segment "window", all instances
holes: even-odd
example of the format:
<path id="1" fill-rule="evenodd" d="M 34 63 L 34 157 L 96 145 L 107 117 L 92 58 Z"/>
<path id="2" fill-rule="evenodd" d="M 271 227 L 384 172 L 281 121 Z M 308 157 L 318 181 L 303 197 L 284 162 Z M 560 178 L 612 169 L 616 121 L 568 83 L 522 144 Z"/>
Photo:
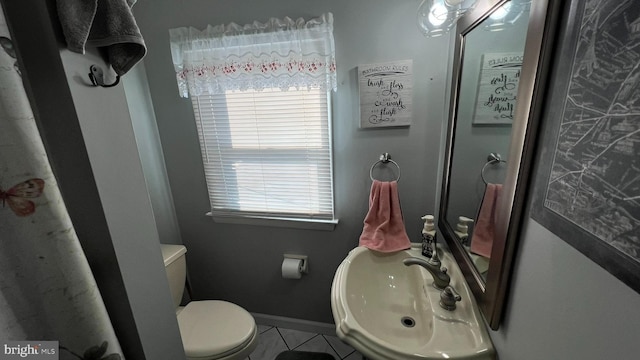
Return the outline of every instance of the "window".
<path id="1" fill-rule="evenodd" d="M 256 22 L 242 26 L 235 24 L 210 26 L 201 31 L 193 28 L 170 29 L 171 52 L 180 96 L 192 98 L 209 195 L 214 219 L 284 219 L 294 221 L 299 225 L 301 221 L 318 224 L 336 224 L 334 218 L 330 128 L 330 91 L 337 89 L 332 15 L 328 13 L 314 20 L 271 19 L 263 24 Z"/>
<path id="2" fill-rule="evenodd" d="M 271 88 L 260 90 L 230 90 L 222 94 L 193 96 L 192 99 L 213 216 L 245 216 L 333 220 L 333 203 L 330 128 L 328 91 L 320 89 L 298 90 L 293 88 L 285 91 Z"/>

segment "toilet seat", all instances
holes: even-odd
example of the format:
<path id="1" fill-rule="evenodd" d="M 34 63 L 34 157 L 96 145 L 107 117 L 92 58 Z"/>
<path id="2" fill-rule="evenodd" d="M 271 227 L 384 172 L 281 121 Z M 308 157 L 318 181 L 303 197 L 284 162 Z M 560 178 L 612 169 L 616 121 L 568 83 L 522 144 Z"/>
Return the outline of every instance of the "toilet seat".
<path id="1" fill-rule="evenodd" d="M 177 318 L 187 359 L 223 359 L 240 352 L 244 349 L 249 351 L 243 357 L 248 355 L 256 344 L 257 329 L 254 318 L 246 310 L 241 307 L 229 302 L 216 300 L 209 300 L 205 301 L 192 301 L 178 313 Z"/>

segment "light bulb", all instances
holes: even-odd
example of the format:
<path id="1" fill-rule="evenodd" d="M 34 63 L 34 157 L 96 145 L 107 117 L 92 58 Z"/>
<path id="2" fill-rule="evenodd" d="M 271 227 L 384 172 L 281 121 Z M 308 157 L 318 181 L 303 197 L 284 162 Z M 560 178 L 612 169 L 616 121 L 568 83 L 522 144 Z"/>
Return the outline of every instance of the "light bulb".
<path id="1" fill-rule="evenodd" d="M 425 36 L 432 37 L 440 36 L 447 32 L 454 23 L 455 19 L 450 8 L 446 5 L 445 0 L 423 0 L 419 8 L 418 7 L 417 20 L 418 26 Z"/>
<path id="2" fill-rule="evenodd" d="M 510 2 L 506 3 L 491 14 L 485 23 L 484 28 L 488 31 L 501 31 L 515 24 L 524 13 L 528 12 L 531 2 L 530 0 L 511 0 Z"/>
<path id="3" fill-rule="evenodd" d="M 447 19 L 448 15 L 448 11 L 444 4 L 442 0 L 434 3 L 429 12 L 428 20 L 431 24 L 435 26 L 439 26 L 443 24 Z"/>

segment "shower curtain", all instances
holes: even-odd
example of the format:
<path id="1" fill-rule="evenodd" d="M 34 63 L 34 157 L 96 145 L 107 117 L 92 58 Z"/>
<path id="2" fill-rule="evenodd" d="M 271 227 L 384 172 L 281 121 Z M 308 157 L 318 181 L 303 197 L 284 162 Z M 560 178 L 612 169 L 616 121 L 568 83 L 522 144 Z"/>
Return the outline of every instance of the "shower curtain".
<path id="1" fill-rule="evenodd" d="M 22 81 L 14 47 L 2 11 L 0 12 L 0 124 L 0 351 L 6 351 L 6 344 L 11 341 L 58 341 L 60 348 L 56 350 L 60 359 L 115 360 L 124 358 L 100 294 L 71 222 L 44 149 Z"/>

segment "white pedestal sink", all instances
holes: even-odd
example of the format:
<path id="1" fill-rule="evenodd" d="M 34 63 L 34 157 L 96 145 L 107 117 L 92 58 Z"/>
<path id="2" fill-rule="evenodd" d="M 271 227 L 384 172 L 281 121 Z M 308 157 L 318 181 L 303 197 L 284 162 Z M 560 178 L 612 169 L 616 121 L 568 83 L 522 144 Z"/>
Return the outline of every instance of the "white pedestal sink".
<path id="1" fill-rule="evenodd" d="M 405 266 L 401 260 L 410 257 L 421 257 L 419 247 L 390 254 L 379 253 L 363 247 L 359 247 L 352 250 L 337 269 L 332 285 L 331 302 L 337 335 L 368 358 L 375 360 L 388 360 L 465 359 L 496 359 L 496 354 L 477 306 L 451 254 L 441 250 L 442 265 L 448 268 L 452 285 L 462 297 L 455 310 L 449 311 L 439 307 L 440 291 L 432 286 L 432 277 L 425 269 L 417 265 Z"/>

